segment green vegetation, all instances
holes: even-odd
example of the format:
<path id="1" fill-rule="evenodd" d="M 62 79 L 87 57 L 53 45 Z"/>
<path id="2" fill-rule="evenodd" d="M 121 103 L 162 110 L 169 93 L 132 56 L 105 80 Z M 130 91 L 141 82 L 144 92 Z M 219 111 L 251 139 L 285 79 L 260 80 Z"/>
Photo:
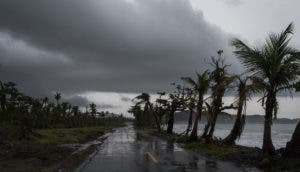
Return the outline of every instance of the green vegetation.
<path id="1" fill-rule="evenodd" d="M 226 157 L 224 156 L 228 155 L 241 152 L 248 152 L 253 150 L 253 148 L 250 148 L 241 146 L 225 145 L 220 142 L 221 143 L 216 142 L 209 144 L 208 144 L 203 141 L 196 141 L 198 142 L 193 142 L 185 144 L 184 147 L 185 148 L 190 149 L 199 153 L 202 154 L 216 157 L 221 158 Z"/>
<path id="2" fill-rule="evenodd" d="M 41 99 L 28 96 L 18 90 L 15 83 L 11 82 L 0 82 L 0 169 L 3 171 L 57 171 L 59 167 L 66 165 L 71 169 L 73 163 L 78 162 L 91 152 L 92 148 L 77 153 L 74 157 L 72 153 L 78 148 L 74 147 L 62 147 L 61 144 L 70 143 L 82 143 L 96 139 L 100 136 L 116 127 L 122 126 L 125 120 L 121 115 L 111 114 L 97 111 L 97 106 L 93 103 L 89 104 L 83 112 L 83 107 L 74 106 L 67 102 L 61 102 L 62 97 L 60 93 L 56 93 L 53 97 L 55 103 L 51 102 L 49 98 L 45 97 Z"/>
<path id="3" fill-rule="evenodd" d="M 41 171 L 56 171 L 60 168 L 64 168 L 71 170 L 87 156 L 94 151 L 94 146 L 92 145 L 78 152 L 76 147 L 62 146 L 62 144 L 68 144 L 85 143 L 96 139 L 100 136 L 108 132 L 112 131 L 113 128 L 120 127 L 124 125 L 122 121 L 116 121 L 118 122 L 106 123 L 106 125 L 92 127 L 70 128 L 41 129 L 34 132 L 35 134 L 24 140 L 3 140 L 0 146 L 0 169 L 8 172 L 11 171 L 15 172 L 18 171 L 26 172 Z M 77 154 L 74 154 L 75 150 Z"/>
<path id="4" fill-rule="evenodd" d="M 122 126 L 123 125 L 113 125 L 111 126 L 90 127 L 78 128 L 57 129 L 48 129 L 38 130 L 37 132 L 38 136 L 32 137 L 30 140 L 31 143 L 36 144 L 56 144 L 75 143 L 80 143 L 85 142 L 88 140 L 96 139 L 98 136 L 102 135 L 107 132 L 112 130 L 114 128 Z"/>
<path id="5" fill-rule="evenodd" d="M 100 126 L 123 120 L 125 119 L 121 116 L 116 115 L 112 116 L 105 116 L 105 112 L 97 112 L 96 105 L 92 102 L 84 112 L 81 111 L 79 106 L 73 106 L 67 102 L 61 102 L 61 93 L 55 93 L 54 98 L 56 103 L 50 102 L 48 96 L 41 99 L 31 97 L 24 94 L 18 90 L 15 83 L 9 82 L 0 82 L 0 136 L 1 140 L 0 143 L 4 140 L 8 140 L 12 139 L 19 140 L 28 139 L 32 136 L 37 135 L 36 131 L 40 129 L 63 128 L 72 128 L 87 127 Z"/>
<path id="6" fill-rule="evenodd" d="M 271 136 L 271 132 L 272 118 L 276 118 L 278 109 L 277 94 L 281 91 L 288 91 L 295 88 L 295 84 L 299 78 L 300 70 L 300 52 L 292 47 L 289 46 L 290 39 L 289 35 L 293 34 L 294 27 L 291 23 L 284 31 L 278 34 L 271 34 L 264 45 L 260 48 L 252 48 L 245 44 L 245 43 L 238 39 L 233 40 L 232 44 L 235 48 L 234 52 L 247 69 L 252 75 L 252 82 L 263 94 L 262 100 L 262 104 L 265 105 L 265 117 L 263 147 L 263 152 L 268 155 L 272 155 L 276 152 L 272 142 Z"/>

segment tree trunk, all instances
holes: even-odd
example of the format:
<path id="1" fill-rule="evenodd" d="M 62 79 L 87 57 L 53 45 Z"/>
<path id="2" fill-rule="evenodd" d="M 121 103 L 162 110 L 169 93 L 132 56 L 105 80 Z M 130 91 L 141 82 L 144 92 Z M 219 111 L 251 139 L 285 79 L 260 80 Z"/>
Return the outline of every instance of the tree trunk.
<path id="1" fill-rule="evenodd" d="M 273 115 L 273 111 L 275 107 L 276 97 L 276 95 L 272 93 L 268 93 L 266 103 L 265 114 L 264 129 L 263 140 L 263 144 L 262 148 L 264 155 L 270 156 L 268 155 L 274 155 L 275 153 L 275 149 L 272 142 L 271 131 L 272 119 Z"/>
<path id="2" fill-rule="evenodd" d="M 284 155 L 282 156 L 285 158 L 292 158 L 296 157 L 300 158 L 300 121 L 299 121 L 296 127 L 292 137 L 291 139 L 287 144 Z"/>
<path id="3" fill-rule="evenodd" d="M 246 120 L 242 118 L 243 102 L 242 100 L 239 100 L 239 103 L 237 112 L 237 116 L 233 127 L 230 133 L 223 141 L 224 143 L 232 145 L 233 144 L 235 144 L 236 139 L 240 136 L 242 131 L 241 131 L 243 127 L 244 121 L 242 120 Z"/>
<path id="4" fill-rule="evenodd" d="M 190 131 L 192 126 L 193 116 L 193 110 L 191 107 L 189 110 L 190 113 L 189 114 L 188 125 L 186 131 L 186 135 L 185 133 L 186 137 Z"/>
<path id="5" fill-rule="evenodd" d="M 148 102 L 149 108 L 150 106 L 151 112 L 152 112 L 155 119 L 155 121 L 158 132 L 161 132 L 161 128 L 160 123 L 158 117 L 153 109 L 153 108 L 150 102 Z"/>
<path id="6" fill-rule="evenodd" d="M 197 133 L 199 120 L 201 120 L 202 109 L 203 103 L 203 95 L 199 95 L 199 99 L 197 105 L 197 113 L 194 123 L 192 131 L 190 137 L 190 141 L 194 141 L 197 140 Z"/>
<path id="7" fill-rule="evenodd" d="M 213 136 L 214 132 L 217 119 L 218 116 L 221 111 L 222 103 L 222 99 L 225 92 L 225 88 L 222 87 L 222 89 L 218 89 L 216 93 L 215 97 L 213 101 L 212 112 L 212 120 L 210 124 L 210 129 L 208 134 L 206 138 L 207 140 L 211 140 Z"/>
<path id="8" fill-rule="evenodd" d="M 167 129 L 167 134 L 172 134 L 173 132 L 174 117 L 174 113 L 175 113 L 177 108 L 176 108 L 177 106 L 175 102 L 172 102 L 171 109 L 169 115 L 169 117 Z"/>
<path id="9" fill-rule="evenodd" d="M 201 137 L 204 138 L 206 138 L 207 137 L 210 126 L 209 122 L 207 122 L 207 124 L 205 126 L 204 131 Z"/>
<path id="10" fill-rule="evenodd" d="M 217 119 L 217 117 L 219 113 L 214 113 L 212 121 L 210 125 L 210 129 L 207 137 L 205 138 L 209 139 L 212 139 L 214 132 Z"/>

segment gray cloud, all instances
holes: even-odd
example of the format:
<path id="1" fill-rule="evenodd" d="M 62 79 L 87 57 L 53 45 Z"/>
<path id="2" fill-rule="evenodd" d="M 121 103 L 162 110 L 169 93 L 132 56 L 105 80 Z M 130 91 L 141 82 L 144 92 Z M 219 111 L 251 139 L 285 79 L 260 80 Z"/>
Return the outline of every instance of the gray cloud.
<path id="1" fill-rule="evenodd" d="M 84 107 L 88 106 L 91 102 L 87 100 L 87 98 L 80 96 L 74 95 L 76 96 L 73 96 L 65 98 L 63 96 L 62 102 L 66 101 L 67 102 L 68 102 L 74 106 L 77 106 Z"/>
<path id="2" fill-rule="evenodd" d="M 217 27 L 205 21 L 201 13 L 193 9 L 189 1 L 183 0 L 174 1 L 170 0 L 141 0 L 130 2 L 123 0 L 84 0 L 48 0 L 44 1 L 38 0 L 28 0 L 24 1 L 14 0 L 1 0 L 0 5 L 0 65 L 0 77 L 5 80 L 13 80 L 23 87 L 25 91 L 34 94 L 43 94 L 50 91 L 59 91 L 67 94 L 88 91 L 120 91 L 129 92 L 156 91 L 168 88 L 169 84 L 182 76 L 193 75 L 196 70 L 204 70 L 208 65 L 203 58 L 208 58 L 221 48 L 225 50 L 228 63 L 233 63 L 237 62 L 231 55 L 228 46 L 228 36 Z"/>
<path id="3" fill-rule="evenodd" d="M 221 0 L 219 1 L 224 1 L 226 4 L 231 5 L 240 5 L 242 2 L 242 0 Z"/>
<path id="4" fill-rule="evenodd" d="M 131 102 L 132 100 L 133 99 L 128 97 L 122 96 L 121 99 L 121 101 L 126 102 Z"/>
<path id="5" fill-rule="evenodd" d="M 110 104 L 97 104 L 97 108 L 104 110 L 118 108 L 119 106 L 114 105 Z"/>

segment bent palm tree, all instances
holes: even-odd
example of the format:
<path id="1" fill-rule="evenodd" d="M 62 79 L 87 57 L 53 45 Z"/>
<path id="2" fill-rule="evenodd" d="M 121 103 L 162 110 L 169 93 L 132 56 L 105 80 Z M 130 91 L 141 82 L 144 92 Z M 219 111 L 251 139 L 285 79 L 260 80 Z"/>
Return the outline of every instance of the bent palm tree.
<path id="1" fill-rule="evenodd" d="M 203 100 L 204 94 L 208 91 L 210 83 L 210 78 L 209 73 L 210 72 L 206 71 L 201 74 L 197 73 L 197 80 L 193 80 L 192 78 L 188 77 L 183 77 L 182 80 L 186 82 L 192 86 L 196 94 L 197 92 L 197 104 L 196 106 L 197 110 L 196 117 L 194 121 L 193 128 L 190 136 L 190 140 L 193 141 L 197 139 L 197 135 L 198 125 L 199 120 L 201 120 L 202 111 L 203 105 Z"/>
<path id="2" fill-rule="evenodd" d="M 154 115 L 152 116 L 154 116 L 157 129 L 160 133 L 161 129 L 161 127 L 160 122 L 158 118 L 158 116 L 155 112 L 153 108 L 153 106 L 151 102 L 150 101 L 150 95 L 147 93 L 143 93 L 134 98 L 140 100 L 140 103 L 145 103 L 145 108 L 150 109 L 152 114 Z"/>
<path id="3" fill-rule="evenodd" d="M 223 141 L 224 143 L 229 144 L 234 144 L 236 140 L 237 139 L 241 136 L 245 122 L 246 103 L 250 96 L 250 92 L 254 92 L 255 88 L 253 88 L 253 85 L 247 85 L 247 81 L 249 80 L 249 77 L 247 77 L 243 79 L 241 77 L 237 77 L 239 82 L 238 87 L 238 98 L 236 104 L 237 102 L 237 113 L 235 122 L 233 127 L 230 133 Z M 243 112 L 244 110 L 244 114 Z"/>
<path id="4" fill-rule="evenodd" d="M 284 31 L 279 34 L 271 34 L 264 45 L 260 48 L 252 48 L 247 45 L 239 39 L 233 39 L 232 44 L 235 48 L 234 52 L 247 69 L 252 73 L 254 77 L 252 80 L 255 85 L 265 94 L 261 100 L 264 106 L 265 104 L 265 118 L 264 127 L 263 146 L 262 148 L 265 155 L 271 155 L 275 153 L 275 150 L 272 142 L 271 133 L 272 118 L 275 117 L 276 119 L 278 105 L 276 97 L 277 93 L 284 90 L 288 90 L 292 89 L 292 86 L 299 75 L 300 71 L 300 52 L 297 50 L 289 46 L 290 39 L 289 37 L 293 32 L 294 28 L 292 22 Z"/>

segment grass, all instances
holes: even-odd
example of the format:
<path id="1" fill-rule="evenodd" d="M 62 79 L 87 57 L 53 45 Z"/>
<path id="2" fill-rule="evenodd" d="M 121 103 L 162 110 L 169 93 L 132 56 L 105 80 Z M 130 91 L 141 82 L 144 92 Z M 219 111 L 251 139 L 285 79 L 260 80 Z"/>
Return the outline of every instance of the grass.
<path id="1" fill-rule="evenodd" d="M 92 127 L 78 128 L 58 129 L 52 129 L 38 130 L 37 132 L 38 136 L 35 136 L 31 138 L 30 142 L 34 144 L 54 144 L 75 143 L 81 143 L 90 140 L 94 139 L 98 136 L 102 135 L 107 132 L 114 128 L 113 126 L 102 126 L 98 127 Z"/>
<path id="2" fill-rule="evenodd" d="M 206 143 L 203 141 L 196 141 L 198 142 L 185 143 L 183 147 L 187 149 L 189 149 L 199 153 L 202 154 L 216 157 L 221 158 L 226 157 L 224 156 L 240 152 L 247 152 L 252 150 L 253 148 L 246 147 L 242 146 L 234 145 L 231 146 L 225 145 L 221 143 L 216 142 Z"/>
<path id="3" fill-rule="evenodd" d="M 91 147 L 74 155 L 71 155 L 77 148 L 65 147 L 58 146 L 62 144 L 73 143 L 82 143 L 93 140 L 106 133 L 112 131 L 113 128 L 124 126 L 124 124 L 120 123 L 111 123 L 109 124 L 95 127 L 75 128 L 50 129 L 36 130 L 34 136 L 32 136 L 27 140 L 5 142 L 4 144 L 0 145 L 0 171 L 13 172 L 44 172 L 57 171 L 57 169 L 61 167 L 66 168 L 71 170 L 75 166 L 79 163 L 87 156 L 94 151 L 95 146 L 91 146 Z"/>

